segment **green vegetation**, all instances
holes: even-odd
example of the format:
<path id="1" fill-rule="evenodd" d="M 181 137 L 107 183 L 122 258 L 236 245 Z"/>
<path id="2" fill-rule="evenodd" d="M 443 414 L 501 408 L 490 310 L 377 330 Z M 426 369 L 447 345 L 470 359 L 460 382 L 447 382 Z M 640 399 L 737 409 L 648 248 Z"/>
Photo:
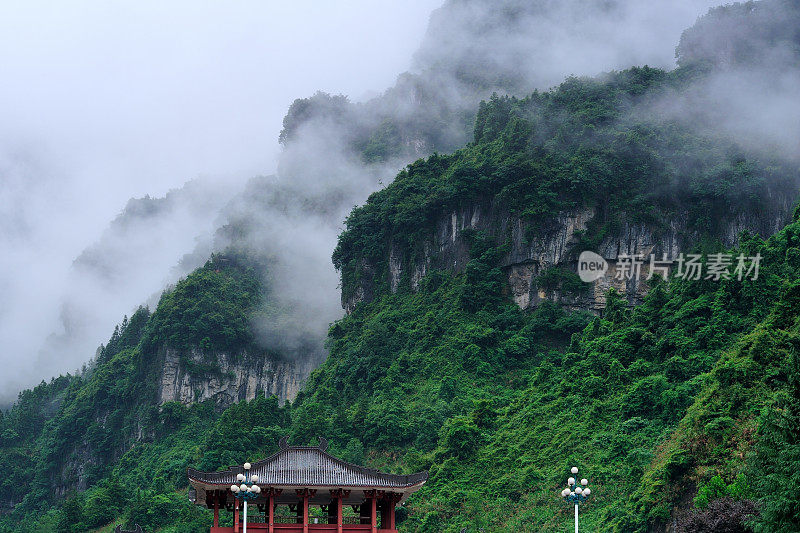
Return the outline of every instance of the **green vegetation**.
<path id="1" fill-rule="evenodd" d="M 262 300 L 261 284 L 252 268 L 241 268 L 233 257 L 215 256 L 206 266 L 178 284 L 175 289 L 164 294 L 148 329 L 147 347 L 155 347 L 161 345 L 182 350 L 198 348 L 208 353 L 239 351 L 252 345 L 253 337 L 249 322 L 253 310 Z M 239 269 L 234 277 L 231 273 L 235 267 Z M 234 267 L 227 267 L 227 263 L 232 263 Z"/>
<path id="2" fill-rule="evenodd" d="M 331 438 L 331 451 L 347 459 L 395 471 L 430 470 L 430 481 L 410 503 L 405 531 L 500 529 L 558 530 L 570 516 L 557 497 L 568 467 L 576 463 L 592 482 L 593 497 L 584 514 L 585 525 L 594 530 L 640 531 L 666 519 L 686 494 L 695 494 L 697 508 L 743 514 L 735 502 L 761 501 L 758 531 L 774 531 L 797 520 L 798 498 L 790 483 L 797 463 L 798 335 L 800 308 L 796 303 L 800 270 L 800 221 L 795 221 L 766 242 L 747 236 L 735 252 L 763 255 L 763 266 L 757 281 L 657 281 L 643 304 L 632 310 L 612 292 L 603 317 L 567 313 L 548 303 L 527 314 L 505 299 L 490 274 L 497 255 L 476 235 L 470 269 L 481 276 L 432 272 L 417 293 L 385 294 L 332 326 L 329 358 L 292 405 L 279 406 L 274 398 L 258 398 L 215 413 L 212 405 L 164 404 L 159 410 L 149 401 L 109 404 L 99 400 L 106 397 L 128 398 L 138 379 L 132 379 L 157 312 L 149 319 L 137 347 L 124 346 L 85 377 L 64 377 L 25 393 L 2 421 L 2 442 L 3 466 L 8 490 L 33 490 L 13 511 L 2 519 L 3 530 L 14 531 L 26 516 L 59 525 L 57 531 L 83 531 L 114 519 L 133 520 L 169 531 L 199 531 L 208 526 L 208 515 L 185 500 L 185 467 L 212 469 L 273 453 L 278 436 L 289 433 L 294 443 L 311 442 L 321 433 Z M 38 511 L 50 497 L 45 476 L 64 466 L 71 446 L 89 441 L 95 463 L 88 491 L 71 492 L 64 503 L 42 515 Z M 76 411 L 87 422 L 107 413 L 106 434 L 96 427 L 69 436 L 60 428 L 88 426 L 76 421 Z M 135 411 L 144 437 L 117 441 L 109 438 L 125 434 Z M 57 445 L 56 454 L 41 454 L 49 462 L 26 466 L 39 450 Z M 124 450 L 119 456 L 97 454 L 103 447 Z M 103 393 L 108 383 L 116 385 L 115 394 Z M 82 397 L 95 411 L 80 410 Z"/>
<path id="3" fill-rule="evenodd" d="M 647 113 L 648 105 L 670 91 L 679 91 L 706 72 L 689 66 L 669 72 L 642 66 L 596 78 L 570 78 L 554 90 L 521 98 L 495 96 L 480 105 L 474 129 L 474 142 L 450 155 L 436 154 L 407 166 L 389 186 L 371 195 L 367 203 L 352 212 L 332 258 L 341 271 L 345 298 L 356 288 L 366 264 L 375 271 L 378 293 L 388 290 L 387 259 L 392 245 L 409 263 L 418 260 L 438 221 L 460 207 L 479 204 L 499 209 L 538 226 L 544 226 L 558 214 L 581 208 L 593 208 L 596 214 L 585 240 L 590 244 L 623 221 L 644 222 L 659 230 L 677 218 L 686 218 L 687 231 L 696 233 L 696 242 L 718 239 L 736 214 L 766 212 L 772 208 L 768 198 L 793 195 L 797 168 L 775 158 L 747 153 L 730 140 L 699 133 L 703 125 L 695 124 L 692 129 L 675 122 L 657 121 Z"/>
<path id="4" fill-rule="evenodd" d="M 185 488 L 185 469 L 202 441 L 193 440 L 206 434 L 208 423 L 217 417 L 212 405 L 198 405 L 188 409 L 178 404 L 155 405 L 157 380 L 163 349 L 170 347 L 184 355 L 190 350 L 201 350 L 208 360 L 204 368 L 213 373 L 216 351 L 227 351 L 236 354 L 255 347 L 249 323 L 263 299 L 261 284 L 253 269 L 234 255 L 215 257 L 163 295 L 154 314 L 143 307 L 116 327 L 108 343 L 100 348 L 97 359 L 82 375 L 60 377 L 23 393 L 11 410 L 0 418 L 0 471 L 6 501 L 18 503 L 10 514 L 0 519 L 0 530 L 13 530 L 11 523 L 27 531 L 26 520 L 41 520 L 43 531 L 87 531 L 125 514 L 145 525 L 164 518 L 165 513 L 157 511 L 158 505 L 171 507 L 175 523 L 196 525 L 174 531 L 195 531 L 207 521 L 201 512 L 173 491 Z M 155 507 L 148 518 L 140 516 L 152 503 Z M 263 399 L 267 413 L 278 406 Z M 49 507 L 67 496 L 59 511 Z"/>
<path id="5" fill-rule="evenodd" d="M 328 430 L 342 442 L 354 435 L 379 454 L 372 461 L 389 466 L 399 459 L 407 471 L 428 467 L 432 478 L 414 502 L 406 527 L 413 531 L 459 531 L 462 527 L 507 530 L 555 531 L 568 519 L 569 509 L 560 509 L 557 494 L 569 466 L 577 463 L 593 482 L 595 498 L 587 505 L 586 524 L 592 530 L 643 531 L 649 525 L 665 522 L 676 505 L 699 486 L 698 508 L 720 497 L 762 500 L 762 530 L 773 531 L 795 519 L 798 498 L 789 487 L 777 493 L 769 487 L 791 477 L 797 464 L 796 402 L 778 411 L 773 402 L 789 402 L 800 312 L 793 281 L 799 276 L 800 222 L 796 221 L 766 242 L 746 236 L 735 253 L 764 256 L 764 266 L 756 281 L 689 282 L 675 279 L 654 284 L 643 305 L 632 310 L 612 292 L 604 316 L 592 319 L 578 334 L 572 334 L 587 318 L 566 314 L 546 305 L 527 315 L 494 298 L 466 314 L 469 272 L 455 278 L 439 273 L 431 274 L 418 294 L 387 295 L 361 307 L 332 329 L 331 359 L 317 372 L 293 409 L 294 429 L 303 417 L 319 416 L 309 428 L 331 421 Z M 490 276 L 481 276 L 483 294 L 492 295 Z M 771 436 L 754 448 L 757 433 Z M 421 302 L 425 305 L 407 314 L 406 309 Z"/>
<path id="6" fill-rule="evenodd" d="M 215 469 L 270 455 L 283 434 L 299 445 L 327 436 L 331 452 L 349 461 L 400 473 L 429 469 L 430 480 L 401 513 L 403 532 L 563 531 L 572 517 L 558 496 L 570 466 L 578 465 L 594 491 L 583 513 L 584 526 L 591 531 L 644 532 L 676 518 L 679 532 L 724 524 L 720 531 L 792 531 L 800 521 L 800 282 L 800 214 L 769 240 L 743 234 L 734 253 L 763 256 L 757 280 L 654 280 L 643 303 L 633 309 L 613 290 L 601 316 L 567 312 L 549 301 L 526 313 L 509 300 L 501 262 L 509 249 L 504 235 L 465 231 L 470 253 L 464 272 L 429 271 L 415 292 L 404 282 L 394 294 L 388 288 L 389 249 L 396 247 L 413 263 L 440 217 L 467 204 L 483 204 L 541 226 L 561 212 L 589 207 L 597 213 L 582 244 L 596 243 L 623 220 L 643 222 L 656 228 L 682 216 L 700 252 L 720 252 L 719 237 L 739 215 L 769 212 L 775 199 L 795 194 L 799 169 L 770 155 L 747 153 L 731 141 L 647 116 L 652 101 L 705 76 L 712 63 L 696 33 L 689 33 L 679 52 L 682 66 L 671 73 L 642 66 L 594 79 L 569 79 L 556 89 L 520 99 L 494 96 L 478 108 L 473 142 L 450 155 L 436 154 L 412 164 L 350 215 L 333 257 L 347 297 L 370 269 L 376 281 L 374 295 L 329 329 L 329 357 L 290 405 L 263 396 L 219 411 L 213 403 L 157 405 L 157 380 L 165 350 L 177 350 L 184 364 L 213 376 L 218 354 L 268 356 L 255 344 L 252 323 L 270 312 L 268 291 L 251 258 L 231 253 L 217 256 L 164 294 L 154 312 L 142 308 L 121 323 L 84 373 L 59 377 L 22 393 L 13 408 L 0 415 L 0 532 L 78 532 L 130 521 L 161 532 L 186 533 L 208 530 L 210 514 L 187 502 L 185 468 Z M 347 142 L 368 161 L 380 161 L 399 153 L 397 143 L 410 129 L 360 113 Z M 355 112 L 346 98 L 320 94 L 292 105 L 280 139 L 288 144 L 310 117 L 333 122 L 352 119 Z M 572 273 L 558 268 L 545 270 L 535 281 L 539 287 L 579 294 L 584 287 Z"/>

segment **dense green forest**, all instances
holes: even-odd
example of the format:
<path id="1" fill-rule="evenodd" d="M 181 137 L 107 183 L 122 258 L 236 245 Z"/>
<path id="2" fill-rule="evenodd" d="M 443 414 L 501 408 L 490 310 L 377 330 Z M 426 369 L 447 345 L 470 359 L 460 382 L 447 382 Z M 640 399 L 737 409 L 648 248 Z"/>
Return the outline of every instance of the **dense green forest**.
<path id="1" fill-rule="evenodd" d="M 23 500 L 1 523 L 8 531 L 83 531 L 103 525 L 110 517 L 123 517 L 162 531 L 200 531 L 210 518 L 186 499 L 185 467 L 215 468 L 273 452 L 279 435 L 290 434 L 293 442 L 311 442 L 321 431 L 331 439 L 332 452 L 352 461 L 404 472 L 430 468 L 430 481 L 408 505 L 407 531 L 496 530 L 558 530 L 569 516 L 557 494 L 568 466 L 576 464 L 590 477 L 594 496 L 583 515 L 588 528 L 636 531 L 666 518 L 686 494 L 696 494 L 698 510 L 729 499 L 732 511 L 752 500 L 760 502 L 762 531 L 791 530 L 777 526 L 797 523 L 798 496 L 791 485 L 800 444 L 798 430 L 798 278 L 800 274 L 800 221 L 796 220 L 766 242 L 752 236 L 744 240 L 739 251 L 764 256 L 760 277 L 753 281 L 657 281 L 642 306 L 632 309 L 613 295 L 602 318 L 566 312 L 547 304 L 528 314 L 504 298 L 499 270 L 493 267 L 496 251 L 476 238 L 475 257 L 465 275 L 431 274 L 419 292 L 385 295 L 332 326 L 329 357 L 293 405 L 279 406 L 274 396 L 236 404 L 219 414 L 211 404 L 154 406 L 138 387 L 147 385 L 147 339 L 157 331 L 161 310 L 192 309 L 197 301 L 178 297 L 186 287 L 204 282 L 236 291 L 247 288 L 248 271 L 211 262 L 167 294 L 151 317 L 142 309 L 108 344 L 118 349 L 84 377 L 61 377 L 25 393 L 2 421 L 3 489 Z M 98 455 L 88 490 L 68 494 L 65 502 L 55 507 L 48 480 L 62 453 L 86 443 L 96 451 L 123 450 L 109 461 Z M 93 423 L 101 412 L 109 414 L 104 425 Z M 141 437 L 133 438 L 131 425 L 137 423 Z M 13 526 L 34 519 L 39 526 Z M 184 312 L 186 329 L 195 324 Z"/>
<path id="2" fill-rule="evenodd" d="M 402 532 L 563 531 L 573 513 L 558 496 L 570 466 L 578 465 L 594 491 L 581 516 L 588 531 L 655 531 L 674 520 L 678 531 L 799 531 L 800 517 L 800 277 L 800 210 L 769 239 L 743 233 L 730 254 L 762 257 L 758 278 L 713 280 L 653 279 L 643 303 L 635 308 L 611 289 L 601 315 L 566 310 L 548 300 L 524 311 L 510 300 L 501 263 L 509 243 L 497 236 L 468 230 L 469 260 L 463 272 L 432 270 L 413 292 L 407 282 L 392 292 L 386 279 L 390 246 L 399 246 L 412 262 L 441 215 L 468 203 L 488 203 L 526 221 L 543 224 L 565 210 L 591 206 L 597 213 L 579 246 L 590 248 L 627 218 L 663 228 L 675 217 L 684 217 L 699 254 L 725 252 L 718 236 L 737 215 L 771 211 L 775 197 L 796 197 L 800 168 L 773 152 L 746 150 L 728 137 L 648 114 L 650 105 L 707 77 L 715 67 L 712 40 L 702 40 L 702 26 L 679 48 L 680 66 L 671 72 L 642 66 L 593 78 L 570 78 L 554 89 L 520 98 L 495 95 L 475 109 L 473 141 L 460 149 L 415 161 L 349 216 L 333 256 L 345 296 L 357 286 L 368 264 L 377 283 L 375 294 L 329 328 L 327 357 L 292 403 L 262 396 L 221 409 L 211 401 L 189 405 L 157 402 L 157 378 L 165 349 L 203 353 L 205 359 L 182 357 L 195 373 L 215 375 L 217 354 L 278 358 L 259 347 L 253 326 L 270 307 L 269 267 L 238 250 L 213 255 L 206 264 L 164 292 L 154 310 L 143 307 L 122 321 L 85 371 L 52 379 L 24 392 L 0 418 L 0 532 L 83 532 L 129 522 L 163 533 L 207 532 L 211 514 L 188 502 L 186 467 L 212 470 L 273 454 L 282 435 L 299 445 L 326 436 L 332 453 L 348 461 L 399 473 L 429 470 L 429 482 L 398 512 Z M 366 161 L 386 159 L 398 141 L 396 124 L 383 122 L 350 140 Z M 331 121 L 348 113 L 345 99 L 320 95 L 312 102 L 296 102 L 286 120 L 282 141 L 291 138 L 314 107 L 322 106 Z M 582 283 L 562 272 L 559 283 Z"/>
<path id="3" fill-rule="evenodd" d="M 374 272 L 378 291 L 387 290 L 387 270 L 390 245 L 411 263 L 419 257 L 437 221 L 459 207 L 477 203 L 497 208 L 542 228 L 559 214 L 582 206 L 596 209 L 596 215 L 578 247 L 590 248 L 626 221 L 643 223 L 666 230 L 674 219 L 684 219 L 694 242 L 718 238 L 733 220 L 743 213 L 764 213 L 774 209 L 773 201 L 782 196 L 793 198 L 796 190 L 796 166 L 769 152 L 749 153 L 725 136 L 704 134 L 701 123 L 688 127 L 676 120 L 664 121 L 646 112 L 652 102 L 691 85 L 708 74 L 708 69 L 693 63 L 669 72 L 647 67 L 635 68 L 595 78 L 571 78 L 547 93 L 536 92 L 523 99 L 496 95 L 480 105 L 474 127 L 474 142 L 450 155 L 435 154 L 404 169 L 389 186 L 371 195 L 368 202 L 352 212 L 332 258 L 342 273 L 344 295 L 356 288 L 367 263 Z"/>

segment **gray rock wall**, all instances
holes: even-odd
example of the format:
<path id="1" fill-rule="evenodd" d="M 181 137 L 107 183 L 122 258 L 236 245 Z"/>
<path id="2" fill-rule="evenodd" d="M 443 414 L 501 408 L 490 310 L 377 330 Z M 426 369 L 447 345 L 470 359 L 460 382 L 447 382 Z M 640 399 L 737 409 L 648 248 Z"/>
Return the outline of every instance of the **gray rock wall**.
<path id="1" fill-rule="evenodd" d="M 569 308 L 597 312 L 605 307 L 605 295 L 611 286 L 623 293 L 631 304 L 639 303 L 646 293 L 649 255 L 654 254 L 656 259 L 677 260 L 679 253 L 686 253 L 699 239 L 698 233 L 687 228 L 686 217 L 677 216 L 661 224 L 646 224 L 621 217 L 622 223 L 592 250 L 604 258 L 610 266 L 604 276 L 587 285 L 585 292 L 578 295 L 562 294 L 558 289 L 538 289 L 535 279 L 552 266 L 577 271 L 577 245 L 596 213 L 588 208 L 561 214 L 546 224 L 536 226 L 493 206 L 473 204 L 451 212 L 439 219 L 430 238 L 421 245 L 421 260 L 409 261 L 398 247 L 392 245 L 388 260 L 389 288 L 395 293 L 406 276 L 413 290 L 417 290 L 423 277 L 434 268 L 457 273 L 462 272 L 470 258 L 468 241 L 463 233 L 468 229 L 484 232 L 497 243 L 510 242 L 510 249 L 502 264 L 508 279 L 509 296 L 522 308 L 529 309 L 546 299 L 556 301 Z M 791 198 L 774 198 L 773 208 L 767 212 L 730 214 L 718 227 L 708 231 L 727 246 L 735 245 L 742 230 L 768 237 L 789 222 L 793 204 Z M 351 296 L 343 300 L 343 306 L 348 313 L 360 302 L 372 300 L 375 290 L 375 264 L 362 266 L 360 283 L 351 290 L 343 291 Z M 641 254 L 646 258 L 639 279 L 627 279 L 618 273 L 619 256 Z"/>
<path id="2" fill-rule="evenodd" d="M 169 401 L 176 401 L 186 404 L 212 399 L 219 407 L 223 408 L 240 401 L 253 399 L 259 394 L 276 395 L 281 402 L 294 399 L 306 379 L 315 366 L 310 359 L 298 362 L 276 359 L 268 356 L 250 357 L 245 354 L 235 357 L 229 354 L 221 354 L 216 357 L 216 363 L 220 372 L 193 374 L 191 370 L 182 364 L 179 352 L 166 348 L 163 352 L 163 363 L 159 380 L 158 403 L 162 404 Z M 205 355 L 194 350 L 189 356 L 190 361 L 200 364 L 204 362 Z"/>

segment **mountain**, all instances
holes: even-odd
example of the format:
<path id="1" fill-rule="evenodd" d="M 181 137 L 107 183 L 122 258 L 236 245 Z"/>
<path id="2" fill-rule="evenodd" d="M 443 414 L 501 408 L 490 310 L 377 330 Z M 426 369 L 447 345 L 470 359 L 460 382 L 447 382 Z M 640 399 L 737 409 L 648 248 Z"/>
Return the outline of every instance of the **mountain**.
<path id="1" fill-rule="evenodd" d="M 800 6 L 790 0 L 736 3 L 713 8 L 696 24 L 684 32 L 676 52 L 679 65 L 703 63 L 726 69 L 742 66 L 777 69 L 795 68 L 800 40 L 793 22 L 800 16 Z"/>
<path id="2" fill-rule="evenodd" d="M 325 358 L 324 339 L 328 324 L 341 317 L 337 273 L 329 261 L 343 220 L 353 206 L 362 204 L 369 194 L 392 180 L 400 169 L 419 157 L 456 150 L 470 140 L 479 101 L 491 97 L 492 91 L 523 96 L 536 88 L 544 90 L 571 74 L 590 74 L 637 64 L 665 67 L 673 65 L 673 47 L 681 32 L 711 0 L 657 1 L 645 7 L 631 0 L 598 3 L 579 0 L 565 2 L 504 0 L 500 2 L 450 0 L 433 13 L 427 32 L 409 70 L 381 95 L 359 102 L 324 94 L 298 99 L 287 114 L 281 136 L 283 147 L 276 176 L 253 178 L 243 190 L 227 181 L 196 180 L 162 198 L 134 199 L 98 241 L 76 259 L 61 301 L 60 319 L 38 354 L 37 361 L 57 374 L 86 364 L 97 344 L 120 316 L 132 313 L 140 303 L 154 306 L 163 288 L 204 263 L 210 254 L 235 246 L 269 261 L 275 298 L 287 312 L 264 325 L 263 340 L 271 349 L 290 350 L 316 342 L 312 359 Z M 0 400 L 8 404 L 22 384 L 35 384 L 35 374 L 9 378 Z"/>
<path id="3" fill-rule="evenodd" d="M 52 332 L 46 338 L 28 343 L 34 353 L 18 354 L 34 358 L 34 362 L 0 378 L 0 401 L 13 400 L 22 384 L 31 385 L 42 378 L 41 368 L 47 368 L 51 376 L 79 368 L 93 356 L 98 345 L 124 314 L 131 314 L 139 304 L 156 304 L 163 288 L 203 264 L 209 256 L 206 249 L 199 258 L 187 258 L 215 227 L 215 218 L 208 216 L 224 206 L 233 194 L 229 189 L 209 180 L 195 179 L 159 198 L 147 196 L 130 200 L 94 243 L 75 258 L 62 283 L 53 284 L 51 299 L 57 307 L 57 319 Z M 41 308 L 43 326 L 49 325 L 49 312 Z"/>
<path id="4" fill-rule="evenodd" d="M 296 102 L 287 116 L 282 176 L 256 179 L 224 209 L 209 260 L 165 291 L 152 311 L 144 306 L 123 320 L 83 373 L 61 376 L 25 392 L 0 419 L 1 531 L 85 531 L 127 521 L 164 532 L 203 531 L 211 517 L 186 499 L 186 467 L 212 470 L 272 453 L 283 434 L 298 444 L 326 436 L 332 453 L 348 461 L 395 472 L 430 471 L 429 483 L 398 513 L 403 531 L 561 531 L 573 512 L 557 500 L 570 466 L 578 465 L 594 492 L 581 517 L 586 528 L 604 531 L 696 531 L 705 520 L 731 531 L 747 530 L 741 519 L 757 510 L 756 531 L 789 531 L 797 522 L 796 466 L 799 373 L 797 280 L 800 273 L 800 217 L 793 209 L 800 183 L 797 154 L 757 134 L 739 138 L 736 122 L 716 120 L 731 111 L 712 89 L 722 76 L 771 72 L 746 62 L 733 67 L 687 53 L 699 32 L 722 28 L 713 41 L 727 43 L 759 35 L 752 27 L 794 13 L 777 0 L 732 9 L 740 24 L 714 24 L 721 11 L 713 11 L 684 35 L 678 69 L 635 67 L 590 78 L 570 77 L 557 87 L 523 96 L 492 96 L 472 108 L 472 140 L 448 153 L 434 153 L 412 163 L 350 213 L 335 245 L 327 241 L 339 215 L 388 162 L 382 149 L 369 150 L 356 136 L 338 136 L 354 109 L 345 100 L 320 94 L 309 112 Z M 616 280 L 625 253 L 701 254 L 705 273 L 717 255 L 760 259 L 758 275 L 689 279 Z M 341 300 L 348 313 L 334 317 L 326 336 L 313 332 L 332 316 L 324 267 L 313 261 L 323 249 L 341 274 Z M 576 274 L 576 255 L 590 249 L 611 264 L 607 276 L 587 285 Z M 410 145 L 388 134 L 383 145 L 404 154 Z M 487 5 L 463 0 L 447 3 L 448 10 Z M 503 18 L 487 20 L 486 36 L 503 27 Z M 774 39 L 767 24 L 764 40 L 785 49 L 786 38 Z M 774 15 L 749 19 L 766 4 Z M 336 143 L 342 150 L 307 152 Z M 739 117 L 756 126 L 743 105 Z"/>
<path id="5" fill-rule="evenodd" d="M 750 153 L 726 137 L 705 135 L 671 120 L 658 122 L 640 112 L 669 91 L 693 85 L 695 73 L 683 68 L 668 72 L 645 67 L 613 73 L 598 79 L 570 79 L 554 90 L 520 99 L 494 96 L 479 107 L 472 144 L 447 156 L 436 155 L 408 166 L 388 187 L 370 196 L 369 202 L 351 212 L 332 259 L 342 273 L 344 307 L 349 310 L 387 290 L 395 292 L 406 286 L 415 290 L 430 270 L 466 271 L 473 256 L 469 251 L 476 234 L 485 236 L 498 250 L 500 265 L 515 301 L 525 309 L 544 299 L 554 299 L 577 309 L 602 309 L 605 293 L 611 286 L 626 294 L 631 304 L 640 301 L 643 289 L 636 280 L 619 277 L 618 257 L 636 254 L 675 258 L 706 242 L 731 246 L 743 230 L 768 237 L 787 222 L 797 193 L 796 166 L 764 153 Z M 578 254 L 586 249 L 601 253 L 611 264 L 607 273 L 590 287 L 581 283 L 575 274 Z"/>

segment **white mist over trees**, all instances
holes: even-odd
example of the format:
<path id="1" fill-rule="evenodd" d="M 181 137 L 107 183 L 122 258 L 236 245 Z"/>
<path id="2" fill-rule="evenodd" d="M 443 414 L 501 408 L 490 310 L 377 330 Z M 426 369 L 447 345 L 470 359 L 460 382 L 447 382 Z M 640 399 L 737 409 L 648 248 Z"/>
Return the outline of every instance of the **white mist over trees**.
<path id="1" fill-rule="evenodd" d="M 735 4 L 715 8 L 684 32 L 676 52 L 678 63 L 683 66 L 695 64 L 698 68 L 713 69 L 712 74 L 703 78 L 682 94 L 666 94 L 644 112 L 675 120 L 697 129 L 720 131 L 732 137 L 743 147 L 800 161 L 800 36 L 796 27 L 800 18 L 800 3 L 790 0 L 775 0 L 767 2 Z"/>
<path id="2" fill-rule="evenodd" d="M 146 301 L 153 303 L 164 286 L 203 262 L 211 251 L 233 248 L 257 255 L 265 261 L 271 295 L 256 329 L 265 344 L 293 355 L 321 358 L 328 324 L 342 315 L 337 274 L 329 261 L 345 216 L 410 161 L 436 151 L 450 151 L 470 140 L 478 101 L 495 91 L 520 95 L 551 87 L 570 75 L 593 75 L 638 64 L 667 68 L 675 66 L 675 47 L 683 31 L 717 2 L 706 0 L 653 1 L 450 0 L 434 12 L 410 69 L 379 97 L 359 100 L 366 90 L 391 84 L 385 70 L 402 71 L 422 36 L 425 17 L 436 1 L 400 16 L 398 8 L 361 3 L 351 8 L 322 11 L 303 5 L 260 15 L 290 21 L 305 29 L 301 40 L 279 30 L 280 39 L 259 40 L 264 22 L 244 8 L 192 14 L 196 35 L 188 31 L 156 66 L 145 70 L 152 78 L 142 81 L 147 93 L 124 98 L 128 91 L 107 80 L 113 91 L 100 94 L 109 108 L 123 107 L 119 139 L 98 116 L 84 122 L 76 109 L 67 114 L 59 127 L 110 135 L 110 145 L 93 136 L 96 153 L 78 150 L 74 157 L 90 162 L 88 177 L 63 177 L 61 167 L 83 170 L 69 163 L 67 133 L 47 139 L 58 149 L 49 160 L 28 145 L 10 144 L 9 138 L 21 138 L 12 128 L 37 114 L 30 110 L 0 128 L 0 157 L 0 174 L 12 187 L 0 199 L 0 223 L 9 228 L 0 244 L 7 253 L 0 265 L 0 287 L 9 298 L 0 313 L 0 336 L 4 341 L 3 362 L 11 368 L 0 381 L 0 397 L 12 398 L 18 388 L 86 363 L 123 315 Z M 724 99 L 766 118 L 735 84 L 721 78 L 697 89 L 699 102 L 725 88 Z M 791 90 L 797 86 L 792 77 L 768 88 L 774 92 L 772 116 L 786 122 L 785 132 L 792 133 Z M 157 39 L 136 52 L 131 28 L 126 56 L 108 53 L 101 65 L 140 64 L 160 52 Z M 654 103 L 661 116 L 684 116 L 686 94 Z M 323 93 L 294 102 L 283 124 L 281 153 L 272 148 L 291 98 L 313 94 L 316 89 L 353 95 L 350 99 Z M 164 199 L 135 200 L 106 230 L 101 229 L 130 195 L 161 194 L 175 187 Z M 395 45 L 366 50 L 385 28 L 395 28 Z M 181 26 L 181 14 L 166 10 L 163 27 Z M 752 138 L 737 119 L 728 128 L 731 134 Z M 85 195 L 104 209 L 86 214 Z M 331 50 L 352 55 L 348 61 L 332 61 Z M 73 212 L 60 213 L 59 197 L 71 202 Z M 180 187 L 185 179 L 202 173 L 211 176 Z M 245 179 L 269 173 L 277 156 L 276 176 Z M 52 211 L 61 228 L 45 223 Z M 40 113 L 60 114 L 52 103 Z M 169 106 L 187 97 L 192 105 Z M 263 48 L 251 51 L 249 37 Z M 730 106 L 716 115 L 730 118 Z M 84 63 L 80 72 L 91 73 L 92 66 Z M 148 109 L 148 96 L 160 105 Z M 162 27 L 151 31 L 164 39 Z M 205 72 L 206 59 L 215 67 Z M 187 78 L 191 87 L 175 81 Z M 92 44 L 105 42 L 101 34 Z"/>
<path id="3" fill-rule="evenodd" d="M 341 4 L 306 0 L 268 3 L 246 0 L 222 3 L 83 2 L 80 6 L 36 1 L 0 5 L 0 223 L 0 341 L 0 400 L 13 400 L 19 388 L 82 366 L 120 320 L 174 278 L 169 268 L 195 246 L 194 237 L 213 228 L 219 207 L 252 176 L 275 171 L 281 120 L 293 98 L 321 89 L 359 94 L 386 86 L 407 66 L 437 0 L 424 0 L 411 5 L 361 0 Z M 194 185 L 192 193 L 178 193 L 158 211 L 123 231 L 108 226 L 132 197 L 160 197 L 196 178 L 209 186 L 191 207 L 187 201 L 206 185 Z M 125 253 L 121 256 L 111 249 L 108 257 L 119 257 L 112 283 L 93 269 L 70 268 L 83 249 L 110 240 Z M 40 358 L 39 352 L 51 332 L 57 335 Z"/>

